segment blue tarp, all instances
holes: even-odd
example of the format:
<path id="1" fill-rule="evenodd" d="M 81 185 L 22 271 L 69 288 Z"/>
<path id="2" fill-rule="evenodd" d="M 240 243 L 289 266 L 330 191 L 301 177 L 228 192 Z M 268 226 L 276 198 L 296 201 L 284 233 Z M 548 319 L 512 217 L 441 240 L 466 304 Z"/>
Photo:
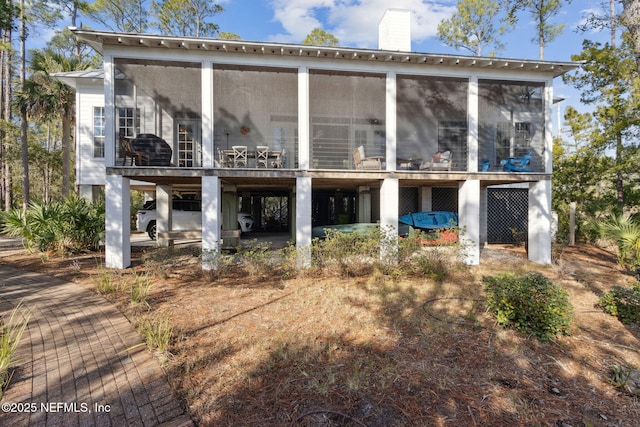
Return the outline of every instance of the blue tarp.
<path id="1" fill-rule="evenodd" d="M 407 224 L 415 228 L 425 229 L 430 230 L 441 229 L 450 227 L 454 227 L 458 225 L 458 217 L 456 213 L 443 211 L 429 211 L 427 212 L 418 212 L 405 215 L 399 217 L 399 221 L 402 223 Z"/>

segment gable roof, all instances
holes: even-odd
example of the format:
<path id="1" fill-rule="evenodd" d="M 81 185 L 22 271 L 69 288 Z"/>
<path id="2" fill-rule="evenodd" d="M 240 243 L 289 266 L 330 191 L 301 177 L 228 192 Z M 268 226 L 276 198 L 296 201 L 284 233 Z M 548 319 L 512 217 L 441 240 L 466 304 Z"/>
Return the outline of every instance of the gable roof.
<path id="1" fill-rule="evenodd" d="M 557 77 L 580 66 L 577 62 L 565 62 L 487 57 L 395 51 L 375 49 L 365 49 L 345 47 L 334 47 L 237 40 L 214 39 L 131 33 L 120 33 L 69 28 L 80 39 L 87 43 L 98 52 L 102 53 L 105 46 L 128 46 L 217 52 L 223 54 L 235 54 L 317 58 L 338 61 L 369 61 L 411 64 L 421 64 L 464 67 L 488 68 L 547 73 L 551 73 Z"/>

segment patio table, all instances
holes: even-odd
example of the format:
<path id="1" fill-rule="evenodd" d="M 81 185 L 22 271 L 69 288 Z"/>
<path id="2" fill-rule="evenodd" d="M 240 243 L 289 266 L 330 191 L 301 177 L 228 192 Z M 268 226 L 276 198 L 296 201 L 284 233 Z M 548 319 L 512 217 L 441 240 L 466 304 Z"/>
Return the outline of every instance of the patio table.
<path id="1" fill-rule="evenodd" d="M 268 150 L 268 164 L 279 164 L 282 153 L 281 151 L 276 151 Z M 222 152 L 226 156 L 227 160 L 227 164 L 232 165 L 228 167 L 233 167 L 234 151 L 231 149 L 223 149 Z M 254 148 L 247 147 L 247 158 L 253 160 L 252 163 L 253 163 L 252 167 L 255 167 L 256 149 Z"/>

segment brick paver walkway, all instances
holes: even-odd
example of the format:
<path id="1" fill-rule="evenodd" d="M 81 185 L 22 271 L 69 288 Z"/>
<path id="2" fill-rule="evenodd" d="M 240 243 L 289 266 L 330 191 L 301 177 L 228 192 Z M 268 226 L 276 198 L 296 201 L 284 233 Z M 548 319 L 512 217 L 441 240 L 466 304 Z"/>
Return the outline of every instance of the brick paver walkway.
<path id="1" fill-rule="evenodd" d="M 79 285 L 59 280 L 55 278 L 0 265 L 0 314 L 4 319 L 21 300 L 32 315 L 18 350 L 19 364 L 2 402 L 0 414 L 0 426 L 159 426 L 193 426 L 191 420 L 172 393 L 157 360 L 148 351 L 126 318 L 107 300 Z"/>

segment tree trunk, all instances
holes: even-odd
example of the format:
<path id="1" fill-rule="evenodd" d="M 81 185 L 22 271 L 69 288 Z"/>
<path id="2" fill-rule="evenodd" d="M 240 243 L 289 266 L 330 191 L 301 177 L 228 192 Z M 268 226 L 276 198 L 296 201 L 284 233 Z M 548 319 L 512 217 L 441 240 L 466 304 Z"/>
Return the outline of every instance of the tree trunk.
<path id="1" fill-rule="evenodd" d="M 620 16 L 621 23 L 629 30 L 632 39 L 637 66 L 640 72 L 640 1 L 636 0 L 622 0 L 623 7 L 623 11 Z"/>
<path id="2" fill-rule="evenodd" d="M 8 211 L 12 208 L 11 181 L 9 164 L 6 158 L 7 149 L 11 143 L 12 136 L 4 131 L 0 145 L 1 154 L 0 173 L 2 175 L 1 184 L 1 197 L 4 202 L 4 210 Z M 12 57 L 11 50 L 9 49 L 3 52 L 2 72 L 3 76 L 2 85 L 3 83 L 2 94 L 2 118 L 8 122 L 12 122 L 11 102 L 12 92 L 11 81 L 12 83 Z M 12 30 L 9 28 L 4 29 L 3 40 L 7 45 L 11 45 L 12 39 Z M 12 5 L 11 0 L 7 4 Z"/>
<path id="3" fill-rule="evenodd" d="M 21 112 L 21 151 L 22 173 L 22 193 L 23 191 L 22 204 L 25 210 L 28 206 L 30 201 L 29 186 L 28 142 L 28 123 L 26 109 Z M 20 83 L 23 90 L 26 78 L 26 26 L 25 1 L 21 0 L 21 10 L 20 14 L 21 18 L 20 37 L 20 52 L 21 60 L 20 65 Z"/>
<path id="4" fill-rule="evenodd" d="M 62 153 L 63 157 L 62 172 L 62 197 L 66 199 L 69 195 L 70 187 L 70 153 L 71 115 L 71 111 L 66 111 L 63 113 L 62 124 Z"/>
<path id="5" fill-rule="evenodd" d="M 618 133 L 616 136 L 616 164 L 617 170 L 616 177 L 617 199 L 617 203 L 618 207 L 622 209 L 624 206 L 624 181 L 623 176 L 622 165 L 623 161 L 622 156 L 623 149 L 622 134 Z"/>

